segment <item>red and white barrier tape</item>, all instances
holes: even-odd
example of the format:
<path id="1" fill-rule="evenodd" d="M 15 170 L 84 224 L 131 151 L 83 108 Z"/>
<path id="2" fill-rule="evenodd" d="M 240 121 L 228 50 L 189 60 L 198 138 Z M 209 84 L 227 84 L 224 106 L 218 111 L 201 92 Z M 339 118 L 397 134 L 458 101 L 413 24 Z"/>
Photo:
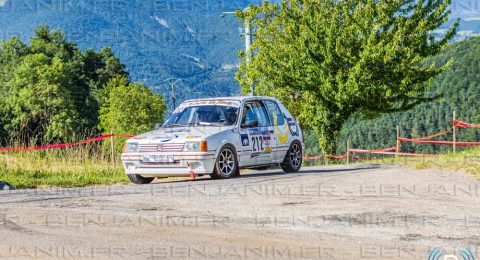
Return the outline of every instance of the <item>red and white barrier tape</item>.
<path id="1" fill-rule="evenodd" d="M 414 138 L 410 138 L 410 139 L 415 140 L 428 140 L 433 138 L 436 137 L 447 134 L 451 131 L 450 130 L 446 130 L 446 131 L 435 134 L 425 137 Z"/>
<path id="2" fill-rule="evenodd" d="M 454 122 L 454 126 L 458 128 L 480 128 L 480 124 L 474 124 L 463 122 L 464 121 L 455 120 Z"/>
<path id="3" fill-rule="evenodd" d="M 89 139 L 78 142 L 71 143 L 57 144 L 39 146 L 29 147 L 20 147 L 4 148 L 0 148 L 0 151 L 29 151 L 38 150 L 57 149 L 71 147 L 82 145 L 84 144 L 96 142 L 105 139 L 113 137 L 130 138 L 134 136 L 128 135 L 106 134 L 108 135 L 103 135 Z"/>
<path id="4" fill-rule="evenodd" d="M 404 142 L 420 143 L 425 144 L 430 144 L 445 145 L 449 145 L 453 146 L 454 144 L 454 142 L 450 141 L 440 141 L 422 140 L 406 138 L 399 138 L 399 141 Z M 466 147 L 473 146 L 480 146 L 480 142 L 455 142 L 455 145 L 458 146 Z"/>
<path id="5" fill-rule="evenodd" d="M 370 150 L 360 149 L 349 149 L 350 152 L 355 153 L 372 153 L 387 152 L 392 151 L 396 149 L 396 147 L 389 147 L 391 148 L 375 149 Z"/>
<path id="6" fill-rule="evenodd" d="M 396 152 L 392 152 L 388 151 L 393 149 L 391 148 L 385 148 L 387 149 L 374 150 L 354 149 L 349 149 L 349 152 L 354 153 L 359 153 L 378 154 L 392 155 L 407 156 L 413 156 L 424 157 L 435 156 L 432 154 L 422 154 L 410 153 Z M 396 149 L 396 147 L 392 147 L 395 149 Z"/>

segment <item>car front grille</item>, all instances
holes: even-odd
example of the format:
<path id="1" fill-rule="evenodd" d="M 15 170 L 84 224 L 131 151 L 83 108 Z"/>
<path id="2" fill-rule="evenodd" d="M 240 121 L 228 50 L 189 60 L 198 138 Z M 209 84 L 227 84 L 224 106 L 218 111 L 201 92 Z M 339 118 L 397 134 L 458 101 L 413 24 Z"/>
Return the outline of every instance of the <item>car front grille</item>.
<path id="1" fill-rule="evenodd" d="M 164 143 L 160 144 L 140 144 L 139 147 L 139 152 L 178 152 L 183 151 L 184 144 L 182 143 Z"/>

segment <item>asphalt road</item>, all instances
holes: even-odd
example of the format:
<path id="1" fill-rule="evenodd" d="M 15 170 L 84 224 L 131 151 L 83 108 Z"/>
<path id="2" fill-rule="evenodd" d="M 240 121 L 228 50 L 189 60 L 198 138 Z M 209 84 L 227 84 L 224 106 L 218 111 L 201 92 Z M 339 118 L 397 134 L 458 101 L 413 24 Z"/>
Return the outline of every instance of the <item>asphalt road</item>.
<path id="1" fill-rule="evenodd" d="M 301 173 L 284 174 L 276 170 L 242 173 L 241 177 L 228 180 L 214 180 L 204 177 L 195 181 L 185 180 L 162 182 L 142 186 L 132 185 L 75 189 L 21 190 L 0 192 L 0 257 L 24 259 L 32 258 L 121 259 L 207 258 L 214 259 L 426 259 L 431 249 L 438 246 L 445 255 L 457 255 L 461 259 L 460 252 L 467 247 L 480 259 L 480 184 L 474 177 L 461 173 L 444 172 L 437 170 L 414 170 L 389 166 L 363 165 L 304 168 Z"/>

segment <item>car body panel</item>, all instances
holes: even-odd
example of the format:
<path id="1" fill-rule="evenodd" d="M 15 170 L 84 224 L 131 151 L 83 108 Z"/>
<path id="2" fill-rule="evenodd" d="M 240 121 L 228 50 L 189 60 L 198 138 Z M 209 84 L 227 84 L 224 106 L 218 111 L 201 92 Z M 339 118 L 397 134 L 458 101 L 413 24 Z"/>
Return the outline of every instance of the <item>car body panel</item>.
<path id="1" fill-rule="evenodd" d="M 138 150 L 134 152 L 125 152 L 120 156 L 127 174 L 138 174 L 144 177 L 163 177 L 186 176 L 193 174 L 209 175 L 213 172 L 217 156 L 221 148 L 227 144 L 232 145 L 236 150 L 239 168 L 277 164 L 283 161 L 291 143 L 296 139 L 303 144 L 303 137 L 300 127 L 294 118 L 278 100 L 268 97 L 227 97 L 223 98 L 188 100 L 175 109 L 174 113 L 179 113 L 188 107 L 197 106 L 234 106 L 239 108 L 236 123 L 229 126 L 187 126 L 162 128 L 136 136 L 128 140 L 126 145 L 137 144 Z M 244 105 L 256 102 L 257 106 L 264 106 L 263 111 L 267 112 L 266 121 L 271 122 L 267 125 L 246 127 L 241 125 L 244 113 L 249 109 Z M 207 141 L 208 151 L 183 151 L 183 147 L 186 142 L 200 142 Z M 273 102 L 278 105 L 278 111 L 270 113 L 274 106 L 270 104 L 270 109 L 265 104 L 269 102 Z"/>

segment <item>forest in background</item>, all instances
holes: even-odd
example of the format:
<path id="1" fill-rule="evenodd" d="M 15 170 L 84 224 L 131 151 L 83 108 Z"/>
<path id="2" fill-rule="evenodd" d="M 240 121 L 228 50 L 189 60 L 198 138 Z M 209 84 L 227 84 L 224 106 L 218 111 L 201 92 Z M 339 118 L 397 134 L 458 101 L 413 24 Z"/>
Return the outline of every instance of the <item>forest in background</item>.
<path id="1" fill-rule="evenodd" d="M 400 125 L 400 136 L 405 137 L 420 137 L 427 136 L 450 129 L 452 125 L 453 111 L 456 111 L 457 119 L 465 122 L 480 123 L 480 37 L 475 37 L 468 40 L 452 43 L 440 54 L 427 60 L 427 63 L 435 62 L 441 65 L 452 58 L 453 63 L 449 69 L 435 78 L 431 89 L 434 93 L 443 94 L 441 98 L 434 102 L 422 104 L 409 111 L 384 115 L 374 119 L 364 119 L 357 117 L 350 118 L 342 129 L 338 144 L 338 153 L 345 153 L 346 139 L 350 139 L 350 147 L 362 149 L 375 149 L 395 146 L 396 134 L 396 126 Z M 451 151 L 451 146 L 416 144 L 403 143 L 402 151 L 406 152 L 429 153 L 437 153 Z M 473 129 L 463 129 L 458 131 L 457 141 L 480 141 L 480 131 Z M 447 135 L 435 138 L 435 140 L 452 140 L 452 133 Z M 315 154 L 319 152 L 316 147 L 310 147 L 308 153 Z M 316 136 L 311 134 L 306 138 L 315 143 Z"/>
<path id="2" fill-rule="evenodd" d="M 139 133 L 153 128 L 154 124 L 163 121 L 166 109 L 163 96 L 156 94 L 149 88 L 143 84 L 131 82 L 125 67 L 108 47 L 97 52 L 91 49 L 84 51 L 80 50 L 75 43 L 68 41 L 62 32 L 58 30 L 50 31 L 48 26 L 42 25 L 37 28 L 28 45 L 15 37 L 0 43 L 0 144 L 29 145 L 71 141 L 89 137 L 102 133 L 114 132 L 118 134 Z"/>

